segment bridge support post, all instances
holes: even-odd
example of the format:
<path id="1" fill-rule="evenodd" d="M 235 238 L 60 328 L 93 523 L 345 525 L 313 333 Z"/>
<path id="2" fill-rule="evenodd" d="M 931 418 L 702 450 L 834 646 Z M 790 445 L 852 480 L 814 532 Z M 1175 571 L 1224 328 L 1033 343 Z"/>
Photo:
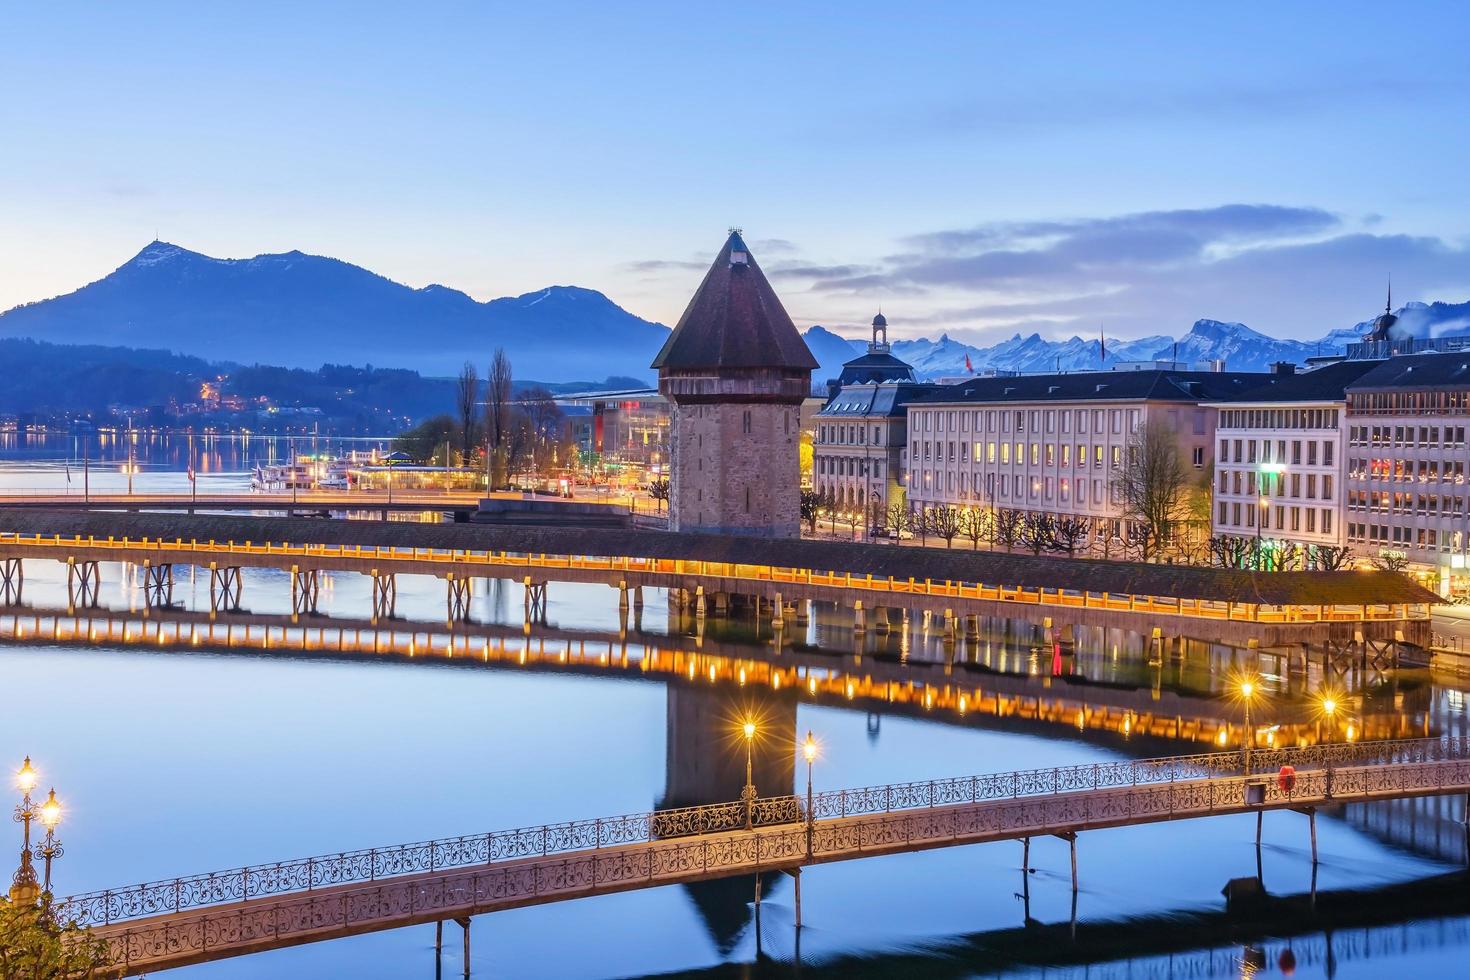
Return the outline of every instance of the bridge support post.
<path id="1" fill-rule="evenodd" d="M 1056 835 L 1056 836 L 1069 842 L 1070 850 L 1071 882 L 1073 894 L 1077 893 L 1078 889 L 1077 858 L 1076 848 L 1077 836 L 1076 832 L 1064 832 Z"/>
<path id="2" fill-rule="evenodd" d="M 881 635 L 888 635 L 891 630 L 888 607 L 876 606 L 873 611 L 874 615 L 874 631 Z"/>
<path id="3" fill-rule="evenodd" d="M 303 614 L 312 615 L 317 613 L 320 588 L 320 572 L 316 569 L 302 569 L 295 565 L 291 566 L 292 594 L 292 611 L 293 619 Z"/>
<path id="4" fill-rule="evenodd" d="M 146 558 L 143 564 L 145 609 L 172 607 L 173 565 L 168 563 L 154 566 Z"/>
<path id="5" fill-rule="evenodd" d="M 632 594 L 633 606 L 635 613 L 639 613 L 643 610 L 644 598 L 641 584 L 632 587 Z"/>
<path id="6" fill-rule="evenodd" d="M 547 616 L 547 593 L 548 585 L 546 581 L 535 582 L 528 576 L 523 579 L 523 584 L 525 591 L 525 617 L 526 625 L 537 624 L 544 624 Z"/>
<path id="7" fill-rule="evenodd" d="M 863 605 L 862 600 L 855 600 L 854 605 L 854 609 L 853 632 L 858 634 L 866 632 L 866 614 Z"/>
<path id="8" fill-rule="evenodd" d="M 778 630 L 784 628 L 785 622 L 784 615 L 785 607 L 781 592 L 775 592 L 772 602 L 772 628 Z"/>
<path id="9" fill-rule="evenodd" d="M 972 614 L 965 617 L 965 639 L 970 642 L 978 642 L 980 634 L 979 625 L 979 616 Z"/>
<path id="10" fill-rule="evenodd" d="M 372 608 L 371 622 L 375 626 L 380 618 L 391 619 L 396 613 L 396 575 L 391 572 L 384 573 L 374 567 L 369 573 L 373 581 Z"/>
<path id="11" fill-rule="evenodd" d="M 619 594 L 618 608 L 622 611 L 628 610 L 630 606 L 629 588 L 627 584 L 626 580 L 620 580 L 617 586 Z"/>
<path id="12" fill-rule="evenodd" d="M 798 627 L 804 627 L 808 625 L 809 620 L 811 603 L 810 600 L 802 600 L 794 604 L 794 612 L 793 617 L 795 622 Z"/>
<path id="13" fill-rule="evenodd" d="M 469 978 L 471 974 L 470 945 L 470 917 L 459 917 L 454 921 L 462 927 L 463 933 L 463 974 L 465 978 Z"/>
<path id="14" fill-rule="evenodd" d="M 446 603 L 447 623 L 464 622 L 469 620 L 472 595 L 471 579 L 464 577 L 460 577 L 451 572 L 446 574 Z"/>
<path id="15" fill-rule="evenodd" d="M 99 563 L 95 561 L 80 561 L 70 556 L 67 560 L 68 572 L 68 589 L 69 607 L 84 606 L 95 607 L 98 603 L 100 587 L 100 578 Z"/>
<path id="16" fill-rule="evenodd" d="M 707 600 L 705 595 L 703 586 L 696 586 L 694 601 L 696 618 L 702 620 L 706 618 L 707 614 Z"/>
<path id="17" fill-rule="evenodd" d="M 221 568 L 212 561 L 209 566 L 210 574 L 210 588 L 211 612 L 239 610 L 242 590 L 241 568 L 237 566 L 228 566 Z"/>
<path id="18" fill-rule="evenodd" d="M 0 561 L 0 604 L 11 606 L 20 604 L 23 581 L 23 571 L 22 558 L 7 558 Z"/>

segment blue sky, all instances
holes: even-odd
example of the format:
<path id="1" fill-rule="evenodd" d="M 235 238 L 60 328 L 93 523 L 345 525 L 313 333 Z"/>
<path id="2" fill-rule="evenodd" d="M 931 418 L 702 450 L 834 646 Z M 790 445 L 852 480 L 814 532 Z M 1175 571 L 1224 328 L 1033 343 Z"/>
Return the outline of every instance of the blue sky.
<path id="1" fill-rule="evenodd" d="M 636 314 L 673 323 L 730 225 L 740 225 L 796 321 L 851 329 L 881 304 L 898 336 L 950 334 L 984 342 L 1017 330 L 1051 336 L 1181 334 L 1196 317 L 1239 320 L 1276 335 L 1312 338 L 1373 315 L 1392 272 L 1396 299 L 1470 299 L 1470 10 L 1464 3 L 1330 4 L 583 4 L 137 3 L 0 6 L 0 308 L 68 291 L 117 267 L 154 236 L 212 255 L 235 257 L 295 249 L 340 257 L 415 286 L 439 281 L 484 299 L 566 282 L 600 289 Z"/>

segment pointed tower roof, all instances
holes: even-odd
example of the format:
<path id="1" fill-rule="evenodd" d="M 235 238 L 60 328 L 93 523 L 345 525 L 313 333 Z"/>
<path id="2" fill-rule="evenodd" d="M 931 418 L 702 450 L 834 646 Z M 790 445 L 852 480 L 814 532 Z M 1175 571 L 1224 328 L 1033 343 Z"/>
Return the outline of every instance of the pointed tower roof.
<path id="1" fill-rule="evenodd" d="M 733 230 L 679 321 L 651 366 L 662 371 L 722 369 L 784 369 L 807 372 L 819 366 L 737 231 Z"/>

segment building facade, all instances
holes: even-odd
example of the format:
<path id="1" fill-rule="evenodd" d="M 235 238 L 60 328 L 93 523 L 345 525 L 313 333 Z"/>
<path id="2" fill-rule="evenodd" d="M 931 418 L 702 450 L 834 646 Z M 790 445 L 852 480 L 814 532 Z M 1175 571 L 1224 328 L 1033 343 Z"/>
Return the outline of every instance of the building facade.
<path id="1" fill-rule="evenodd" d="M 892 354 L 887 338 L 887 319 L 880 313 L 874 317 L 872 338 L 865 353 L 845 363 L 839 377 L 828 382 L 829 398 L 816 415 L 813 451 L 812 487 L 835 508 L 854 512 L 905 504 L 904 456 L 907 428 L 907 406 L 912 397 L 935 386 L 917 383 L 912 367 Z"/>
<path id="2" fill-rule="evenodd" d="M 1470 447 L 1465 436 L 1470 425 L 1470 351 L 1397 356 L 1381 362 L 1348 389 L 1345 416 L 1347 457 L 1345 514 L 1348 544 L 1368 559 L 1401 564 L 1422 583 L 1446 596 L 1470 593 L 1466 556 L 1470 553 L 1470 488 L 1466 484 Z"/>
<path id="3" fill-rule="evenodd" d="M 652 366 L 659 371 L 659 391 L 672 403 L 670 437 L 670 530 L 765 536 L 797 537 L 800 532 L 800 475 L 801 405 L 811 391 L 811 373 L 818 365 L 737 231 L 732 232 Z"/>
<path id="4" fill-rule="evenodd" d="M 1345 448 L 1347 388 L 1375 367 L 1376 361 L 1345 361 L 1302 374 L 1283 369 L 1257 388 L 1228 403 L 1212 406 L 1217 414 L 1212 532 L 1216 537 L 1245 538 L 1252 542 L 1251 560 L 1311 568 L 1333 563 L 1337 557 L 1330 550 L 1347 546 L 1347 530 L 1343 516 L 1347 462 Z"/>
<path id="5" fill-rule="evenodd" d="M 1130 531 L 1115 480 L 1125 464 L 1134 435 L 1143 424 L 1172 434 L 1187 474 L 1194 474 L 1202 492 L 1214 451 L 1215 413 L 1206 403 L 1227 400 L 1260 383 L 1261 374 L 1147 370 L 975 379 L 926 393 L 909 404 L 905 471 L 909 504 L 915 508 L 943 505 L 1038 513 L 1083 520 L 1089 525 L 1084 546 L 1095 553 L 1112 553 Z"/>

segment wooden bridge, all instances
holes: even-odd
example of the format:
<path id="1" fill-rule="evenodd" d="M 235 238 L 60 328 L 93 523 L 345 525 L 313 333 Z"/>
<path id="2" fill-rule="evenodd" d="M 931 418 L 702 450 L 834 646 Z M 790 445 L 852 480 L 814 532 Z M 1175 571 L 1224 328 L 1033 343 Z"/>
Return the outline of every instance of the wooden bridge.
<path id="1" fill-rule="evenodd" d="M 63 511 L 173 511 L 193 514 L 200 511 L 277 512 L 293 515 L 329 512 L 349 512 L 375 514 L 386 517 L 388 513 L 446 513 L 466 517 L 477 510 L 484 492 L 360 491 L 304 490 L 293 492 L 204 493 L 80 493 L 68 494 L 0 492 L 0 507 L 21 509 Z"/>
<path id="2" fill-rule="evenodd" d="M 89 926 L 110 945 L 117 969 L 125 975 L 423 923 L 459 921 L 467 932 L 472 915 L 624 891 L 740 875 L 786 872 L 796 877 L 796 920 L 799 928 L 801 869 L 824 863 L 968 844 L 1056 835 L 1072 843 L 1073 889 L 1077 887 L 1077 836 L 1083 832 L 1189 818 L 1295 808 L 1310 816 L 1315 863 L 1315 811 L 1319 805 L 1470 792 L 1470 738 L 1445 738 L 1255 751 L 1244 771 L 1242 754 L 1230 752 L 975 776 L 761 799 L 539 826 L 408 845 L 354 851 L 136 885 L 63 899 L 58 906 L 61 917 Z M 1295 767 L 1294 778 L 1277 777 L 1283 766 Z"/>
<path id="3" fill-rule="evenodd" d="M 948 636 L 970 631 L 980 617 L 1017 618 L 1064 631 L 1075 625 L 1096 625 L 1172 636 L 1201 636 L 1242 646 L 1325 645 L 1385 648 L 1428 643 L 1432 594 L 1398 576 L 1369 573 L 1278 573 L 1258 577 L 1239 572 L 1086 561 L 1024 561 L 1021 556 L 956 556 L 941 550 L 806 542 L 743 542 L 711 536 L 660 533 L 489 529 L 465 525 L 396 527 L 376 523 L 125 515 L 133 526 L 247 533 L 222 536 L 122 536 L 82 529 L 110 527 L 104 514 L 73 515 L 73 533 L 24 532 L 26 515 L 5 515 L 0 531 L 0 601 L 10 602 L 23 558 L 48 558 L 68 563 L 73 605 L 95 603 L 98 563 L 113 560 L 149 567 L 159 594 L 170 589 L 174 564 L 210 568 L 213 607 L 230 610 L 240 605 L 240 568 L 290 570 L 297 611 L 314 612 L 317 576 L 323 570 L 359 572 L 374 578 L 373 617 L 392 615 L 396 574 L 432 575 L 446 581 L 450 615 L 467 615 L 467 581 L 472 578 L 516 579 L 527 586 L 528 614 L 544 611 L 548 582 L 602 583 L 623 590 L 660 586 L 687 600 L 696 616 L 718 611 L 726 596 L 751 597 L 781 621 L 804 600 L 826 601 L 852 610 L 856 630 L 887 630 L 891 609 L 941 616 Z M 895 574 L 883 568 L 944 573 L 946 577 Z M 557 552 L 526 547 L 551 541 L 565 549 Z M 427 546 L 376 543 L 407 539 Z"/>

